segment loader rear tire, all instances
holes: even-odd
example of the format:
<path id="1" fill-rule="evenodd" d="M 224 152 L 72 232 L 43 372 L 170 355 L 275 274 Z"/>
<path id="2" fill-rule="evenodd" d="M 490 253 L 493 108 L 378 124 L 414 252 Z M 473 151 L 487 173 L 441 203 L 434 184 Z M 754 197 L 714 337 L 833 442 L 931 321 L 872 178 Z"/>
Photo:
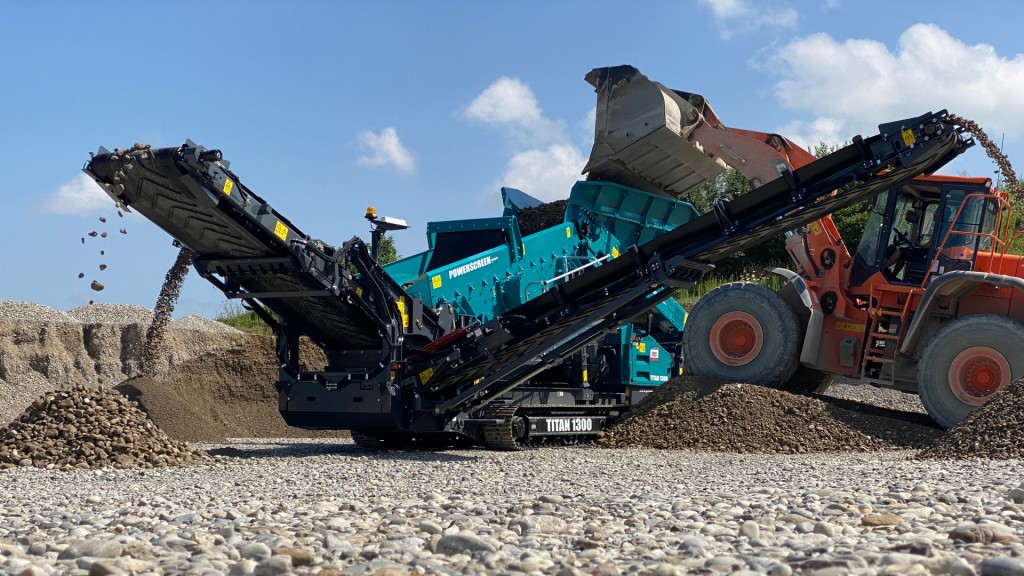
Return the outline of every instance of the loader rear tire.
<path id="1" fill-rule="evenodd" d="M 938 331 L 926 348 L 918 365 L 918 392 L 922 403 L 933 420 L 943 428 L 950 428 L 958 424 L 1011 382 L 1024 375 L 1024 325 L 1011 319 L 995 315 L 972 315 L 955 320 Z"/>
<path id="2" fill-rule="evenodd" d="M 778 294 L 763 285 L 747 282 L 737 282 L 723 285 L 706 294 L 694 307 L 687 320 L 683 334 L 684 361 L 688 372 L 695 375 L 716 377 L 733 382 L 747 383 L 783 389 L 797 369 L 800 339 L 796 317 L 792 310 Z"/>

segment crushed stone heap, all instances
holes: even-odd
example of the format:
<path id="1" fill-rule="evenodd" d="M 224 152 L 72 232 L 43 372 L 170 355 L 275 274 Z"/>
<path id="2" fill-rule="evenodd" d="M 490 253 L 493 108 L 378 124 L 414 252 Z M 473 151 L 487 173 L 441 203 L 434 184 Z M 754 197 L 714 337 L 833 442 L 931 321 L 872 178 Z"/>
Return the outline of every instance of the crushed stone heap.
<path id="1" fill-rule="evenodd" d="M 24 466 L 64 468 L 148 468 L 201 463 L 209 458 L 206 454 L 190 449 L 187 444 L 172 439 L 163 432 L 140 410 L 124 396 L 108 389 L 80 387 L 50 392 L 35 400 L 18 419 L 0 432 L 0 469 Z"/>
<path id="2" fill-rule="evenodd" d="M 684 376 L 663 385 L 635 407 L 599 441 L 599 445 L 612 448 L 639 447 L 746 453 L 776 453 L 789 454 L 836 451 L 868 451 L 894 448 L 888 442 L 865 434 L 835 417 L 827 404 L 819 400 L 763 387 L 745 384 L 725 384 L 715 379 Z"/>
<path id="3" fill-rule="evenodd" d="M 524 208 L 517 213 L 517 218 L 521 234 L 526 236 L 534 233 L 554 226 L 564 221 L 565 210 L 567 205 L 567 200 L 558 200 L 553 202 L 542 204 L 534 207 Z"/>
<path id="4" fill-rule="evenodd" d="M 949 430 L 938 442 L 919 453 L 918 458 L 945 459 L 980 458 L 1003 459 L 1015 459 L 1024 458 L 1024 377 L 1017 380 L 967 417 L 964 421 Z"/>

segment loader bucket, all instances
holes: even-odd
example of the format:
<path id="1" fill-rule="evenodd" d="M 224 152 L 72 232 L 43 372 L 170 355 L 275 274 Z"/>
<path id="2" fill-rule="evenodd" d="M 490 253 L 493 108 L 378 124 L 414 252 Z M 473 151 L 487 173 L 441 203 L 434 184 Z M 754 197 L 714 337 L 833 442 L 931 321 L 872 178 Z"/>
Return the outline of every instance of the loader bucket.
<path id="1" fill-rule="evenodd" d="M 585 78 L 597 91 L 597 103 L 594 146 L 584 171 L 590 180 L 607 180 L 662 195 L 682 198 L 692 189 L 724 172 L 727 167 L 725 163 L 705 148 L 692 134 L 696 127 L 708 123 L 704 113 L 706 109 L 715 118 L 701 96 L 674 91 L 650 80 L 631 65 L 593 69 Z"/>

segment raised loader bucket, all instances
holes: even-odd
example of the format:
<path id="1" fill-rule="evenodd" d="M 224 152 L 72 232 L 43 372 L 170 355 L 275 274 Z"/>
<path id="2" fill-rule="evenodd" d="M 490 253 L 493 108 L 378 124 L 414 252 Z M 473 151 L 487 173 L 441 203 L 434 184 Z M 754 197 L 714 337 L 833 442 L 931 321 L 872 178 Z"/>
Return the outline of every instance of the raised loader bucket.
<path id="1" fill-rule="evenodd" d="M 584 79 L 596 88 L 597 102 L 594 145 L 585 172 L 590 180 L 608 180 L 659 194 L 681 197 L 693 188 L 721 174 L 728 167 L 720 159 L 707 155 L 699 142 L 690 139 L 692 131 L 704 121 L 702 114 L 703 98 L 697 95 L 690 95 L 691 103 L 675 92 L 651 80 L 630 65 L 593 69 Z"/>
<path id="2" fill-rule="evenodd" d="M 593 69 L 585 78 L 597 90 L 597 103 L 594 146 L 584 172 L 589 180 L 607 180 L 661 195 L 682 198 L 692 189 L 724 172 L 728 166 L 743 167 L 754 188 L 768 182 L 793 168 L 765 143 L 754 140 L 724 126 L 701 95 L 673 90 L 652 81 L 631 65 Z"/>

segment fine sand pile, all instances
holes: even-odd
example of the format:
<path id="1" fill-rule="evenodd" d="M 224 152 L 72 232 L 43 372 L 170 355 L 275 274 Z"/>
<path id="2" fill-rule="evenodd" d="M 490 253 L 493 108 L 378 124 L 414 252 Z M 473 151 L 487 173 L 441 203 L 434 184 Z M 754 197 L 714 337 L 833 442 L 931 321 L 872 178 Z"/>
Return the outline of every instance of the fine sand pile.
<path id="1" fill-rule="evenodd" d="M 278 411 L 278 396 L 274 387 L 278 374 L 272 337 L 248 336 L 244 341 L 213 353 L 201 355 L 173 368 L 162 378 L 137 377 L 125 381 L 115 388 L 138 403 L 154 422 L 173 438 L 186 441 L 215 442 L 230 438 L 263 437 L 345 437 L 348 433 L 333 431 L 307 431 L 287 426 Z M 304 339 L 299 354 L 310 367 L 322 368 L 324 363 L 322 352 Z"/>
<path id="2" fill-rule="evenodd" d="M 187 465 L 205 461 L 209 457 L 169 437 L 124 396 L 107 389 L 77 387 L 45 394 L 34 401 L 18 419 L 0 432 L 0 469 L 24 466 L 51 468 L 146 468 Z"/>
<path id="3" fill-rule="evenodd" d="M 867 451 L 926 445 L 938 433 L 934 429 L 914 423 L 903 422 L 880 414 L 861 414 L 838 408 L 818 399 L 747 384 L 727 384 L 714 379 L 683 376 L 662 386 L 634 408 L 600 440 L 599 444 L 608 447 L 643 447 L 748 453 L 781 453 L 788 454 L 839 451 Z"/>
<path id="4" fill-rule="evenodd" d="M 966 458 L 1018 459 L 1024 458 L 1024 377 L 1013 383 L 971 414 L 962 422 L 948 431 L 937 443 L 917 454 L 921 458 L 961 459 Z"/>

